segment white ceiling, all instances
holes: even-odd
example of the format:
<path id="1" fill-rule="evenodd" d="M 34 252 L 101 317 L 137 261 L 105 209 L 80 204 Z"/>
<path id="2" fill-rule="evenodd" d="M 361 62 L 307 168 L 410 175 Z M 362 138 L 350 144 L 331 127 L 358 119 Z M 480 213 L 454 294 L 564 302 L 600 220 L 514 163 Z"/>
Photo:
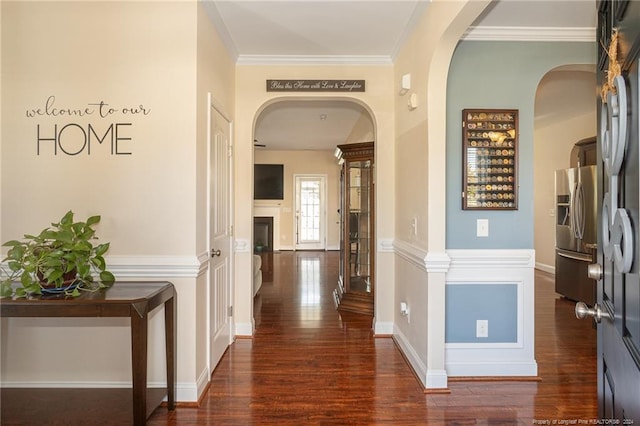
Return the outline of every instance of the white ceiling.
<path id="1" fill-rule="evenodd" d="M 403 42 L 423 13 L 429 13 L 429 1 L 424 0 L 201 0 L 229 50 L 240 64 L 391 64 Z M 590 41 L 595 39 L 596 15 L 595 0 L 548 1 L 544 0 L 500 0 L 491 4 L 472 26 L 465 37 L 480 40 L 571 40 Z M 364 109 L 356 104 L 331 101 L 283 102 L 269 106 L 257 120 L 255 135 L 260 144 L 266 144 L 268 149 L 333 149 L 349 135 Z M 327 115 L 322 121 L 320 115 Z"/>
<path id="2" fill-rule="evenodd" d="M 315 0 L 281 1 L 238 1 L 225 0 L 213 2 L 227 32 L 228 40 L 232 43 L 241 62 L 252 62 L 286 60 L 293 56 L 316 58 L 342 58 L 346 60 L 387 60 L 395 52 L 410 26 L 413 15 L 423 9 L 427 3 L 420 1 L 319 1 Z"/>

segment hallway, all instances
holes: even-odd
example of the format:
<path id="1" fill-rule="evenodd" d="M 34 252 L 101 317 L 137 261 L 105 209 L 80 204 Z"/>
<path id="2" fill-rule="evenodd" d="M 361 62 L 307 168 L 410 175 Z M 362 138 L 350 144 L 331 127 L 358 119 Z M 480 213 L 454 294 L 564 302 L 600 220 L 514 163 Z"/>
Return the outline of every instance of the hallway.
<path id="1" fill-rule="evenodd" d="M 425 394 L 391 337 L 373 337 L 370 318 L 336 312 L 331 294 L 336 284 L 339 252 L 299 252 L 273 253 L 273 265 L 267 264 L 264 284 L 255 300 L 256 333 L 253 339 L 239 339 L 230 347 L 213 374 L 212 381 L 198 409 L 183 407 L 169 413 L 161 406 L 148 421 L 152 425 L 213 424 L 243 425 L 248 424 L 305 424 L 508 425 L 530 425 L 536 421 L 589 421 L 597 418 L 596 397 L 595 333 L 589 321 L 577 321 L 573 315 L 573 303 L 557 297 L 553 290 L 553 276 L 536 271 L 536 351 L 540 380 L 522 381 L 460 381 L 450 378 L 448 394 Z"/>

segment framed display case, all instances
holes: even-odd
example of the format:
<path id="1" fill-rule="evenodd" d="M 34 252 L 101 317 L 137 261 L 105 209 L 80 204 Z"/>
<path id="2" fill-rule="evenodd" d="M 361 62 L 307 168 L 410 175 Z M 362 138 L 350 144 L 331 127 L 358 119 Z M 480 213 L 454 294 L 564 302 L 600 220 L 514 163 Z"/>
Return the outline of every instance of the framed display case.
<path id="1" fill-rule="evenodd" d="M 463 173 L 462 206 L 463 210 L 516 210 L 518 205 L 517 163 L 518 157 L 518 110 L 478 109 L 464 109 L 462 113 L 463 141 Z"/>
<path id="2" fill-rule="evenodd" d="M 339 310 L 364 314 L 373 315 L 374 288 L 375 219 L 374 210 L 374 142 L 338 145 L 336 152 L 341 168 L 340 212 L 341 222 L 341 255 L 338 285 L 334 294 L 336 304 Z"/>

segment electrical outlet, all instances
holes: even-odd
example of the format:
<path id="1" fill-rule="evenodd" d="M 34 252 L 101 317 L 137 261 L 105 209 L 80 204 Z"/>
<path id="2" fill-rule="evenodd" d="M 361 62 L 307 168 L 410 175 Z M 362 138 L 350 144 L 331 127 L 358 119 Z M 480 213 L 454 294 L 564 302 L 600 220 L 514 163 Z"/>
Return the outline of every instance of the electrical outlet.
<path id="1" fill-rule="evenodd" d="M 400 312 L 402 316 L 406 317 L 407 321 L 407 323 L 410 323 L 410 312 L 408 306 L 406 302 L 401 302 L 400 307 Z"/>
<path id="2" fill-rule="evenodd" d="M 484 338 L 488 337 L 488 320 L 477 320 L 476 323 L 476 337 L 479 338 Z"/>
<path id="3" fill-rule="evenodd" d="M 477 219 L 477 237 L 488 237 L 489 233 L 489 223 L 488 219 Z"/>

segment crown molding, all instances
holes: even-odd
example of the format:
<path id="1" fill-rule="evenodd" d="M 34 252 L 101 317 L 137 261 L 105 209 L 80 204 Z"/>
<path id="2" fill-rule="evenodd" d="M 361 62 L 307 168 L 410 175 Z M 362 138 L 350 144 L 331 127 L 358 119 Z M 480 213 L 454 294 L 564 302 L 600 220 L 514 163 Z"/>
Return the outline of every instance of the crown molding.
<path id="1" fill-rule="evenodd" d="M 236 62 L 237 65 L 393 65 L 392 57 L 388 55 L 239 55 Z"/>
<path id="2" fill-rule="evenodd" d="M 583 27 L 520 27 L 498 26 L 475 26 L 468 29 L 460 40 L 469 41 L 509 41 L 514 42 L 523 41 L 546 42 L 596 42 L 596 29 Z M 389 55 L 237 55 L 236 65 L 392 65 L 394 57 Z"/>
<path id="3" fill-rule="evenodd" d="M 531 41 L 554 42 L 596 42 L 596 29 L 584 27 L 513 27 L 506 26 L 471 26 L 460 39 L 467 41 Z"/>

